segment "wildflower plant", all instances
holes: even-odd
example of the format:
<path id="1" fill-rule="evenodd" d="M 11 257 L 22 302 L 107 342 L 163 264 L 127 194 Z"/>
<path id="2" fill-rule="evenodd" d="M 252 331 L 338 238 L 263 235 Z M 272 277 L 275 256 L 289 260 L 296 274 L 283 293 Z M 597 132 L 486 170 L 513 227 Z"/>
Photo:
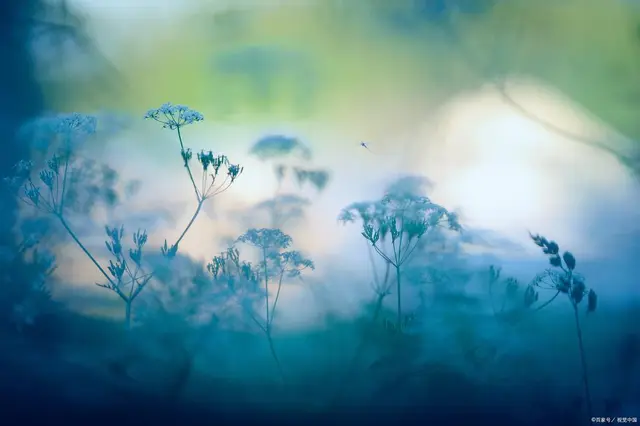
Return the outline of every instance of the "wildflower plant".
<path id="1" fill-rule="evenodd" d="M 237 238 L 236 243 L 243 243 L 257 248 L 260 254 L 260 261 L 255 264 L 241 259 L 239 250 L 233 247 L 214 257 L 207 267 L 214 280 L 223 284 L 253 322 L 266 336 L 272 356 L 283 380 L 284 373 L 275 349 L 272 336 L 273 324 L 275 317 L 283 283 L 285 279 L 299 278 L 304 270 L 311 270 L 315 268 L 314 263 L 296 250 L 288 250 L 292 243 L 291 237 L 278 229 L 268 228 L 252 228 Z M 271 299 L 271 291 L 269 287 L 275 284 L 275 295 Z"/>
<path id="2" fill-rule="evenodd" d="M 565 295 L 572 306 L 581 362 L 583 385 L 588 413 L 591 418 L 592 404 L 583 338 L 578 308 L 581 303 L 586 300 L 586 309 L 587 313 L 595 312 L 597 305 L 597 293 L 592 289 L 587 289 L 584 277 L 575 272 L 576 260 L 573 254 L 567 251 L 561 255 L 560 247 L 556 242 L 549 240 L 542 236 L 529 234 L 532 240 L 548 257 L 551 267 L 542 273 L 537 275 L 525 293 L 525 305 L 529 305 L 538 298 L 536 289 L 549 290 L 556 292 L 550 300 L 551 302 L 560 295 Z"/>
<path id="3" fill-rule="evenodd" d="M 279 229 L 292 219 L 304 217 L 304 209 L 311 203 L 306 197 L 293 193 L 282 193 L 282 188 L 287 179 L 292 179 L 299 189 L 303 189 L 309 185 L 320 192 L 326 188 L 330 178 L 329 173 L 325 170 L 307 167 L 307 163 L 312 160 L 312 151 L 296 138 L 282 135 L 267 135 L 256 141 L 248 153 L 261 160 L 273 162 L 273 170 L 277 183 L 277 187 L 272 197 L 257 204 L 253 210 L 265 210 L 270 215 L 270 227 Z M 286 159 L 294 156 L 302 159 L 303 165 L 290 163 Z"/>
<path id="4" fill-rule="evenodd" d="M 54 255 L 46 250 L 40 248 L 40 243 L 38 239 L 29 235 L 16 245 L 12 247 L 3 247 L 0 259 L 0 270 L 5 271 L 0 277 L 0 284 L 3 290 L 0 299 L 0 311 L 10 318 L 3 318 L 10 320 L 20 332 L 26 327 L 34 325 L 40 315 L 49 311 L 54 305 L 51 299 L 51 295 L 47 281 L 56 268 L 56 260 Z"/>
<path id="5" fill-rule="evenodd" d="M 267 135 L 259 139 L 251 148 L 250 153 L 263 160 L 281 158 L 287 155 L 294 154 L 299 154 L 303 159 L 308 160 L 312 158 L 312 154 L 310 150 L 296 138 L 283 135 L 273 134 L 275 135 Z"/>
<path id="6" fill-rule="evenodd" d="M 424 237 L 428 237 L 435 229 L 444 227 L 457 232 L 461 230 L 457 215 L 432 202 L 429 198 L 408 193 L 389 192 L 381 200 L 373 202 L 356 202 L 343 209 L 338 218 L 340 222 L 347 223 L 359 221 L 362 228 L 361 234 L 375 252 L 385 263 L 390 264 L 395 271 L 397 304 L 397 319 L 396 328 L 401 331 L 403 321 L 402 304 L 402 268 L 409 261 Z"/>
<path id="7" fill-rule="evenodd" d="M 377 270 L 373 256 L 373 253 L 369 249 L 369 256 L 371 263 L 373 275 L 373 281 L 370 283 L 375 295 L 375 300 L 370 324 L 364 330 L 364 334 L 357 346 L 352 358 L 340 381 L 333 399 L 333 403 L 338 403 L 342 398 L 349 385 L 353 380 L 358 364 L 361 360 L 366 348 L 375 336 L 375 330 L 380 318 L 383 307 L 384 299 L 391 294 L 391 288 L 392 284 L 391 275 L 391 264 L 386 261 L 384 272 L 381 277 Z"/>
<path id="8" fill-rule="evenodd" d="M 508 311 L 510 303 L 517 297 L 518 291 L 520 286 L 518 280 L 512 277 L 508 277 L 504 279 L 501 279 L 502 268 L 491 265 L 489 268 L 489 284 L 488 288 L 491 307 L 494 315 L 500 317 L 505 315 Z M 495 303 L 495 288 L 498 283 L 503 284 L 503 289 L 499 306 L 498 308 Z"/>
<path id="9" fill-rule="evenodd" d="M 551 297 L 542 303 L 540 303 L 539 293 L 536 289 L 536 286 L 539 282 L 540 276 L 538 276 L 522 290 L 522 286 L 520 281 L 512 277 L 502 277 L 502 268 L 491 265 L 488 271 L 488 287 L 489 299 L 492 311 L 495 317 L 513 323 L 524 318 L 523 314 L 526 312 L 536 312 L 541 310 L 550 305 L 556 298 L 557 294 Z M 519 298 L 523 298 L 523 303 L 515 304 L 514 302 Z M 502 287 L 501 291 L 496 292 L 496 287 Z M 500 299 L 499 304 L 495 304 L 498 298 Z"/>
<path id="10" fill-rule="evenodd" d="M 146 272 L 143 263 L 143 251 L 148 238 L 146 230 L 139 230 L 133 234 L 131 247 L 127 250 L 124 246 L 124 227 L 105 227 L 107 238 L 105 244 L 112 258 L 104 268 L 78 237 L 67 219 L 70 196 L 69 183 L 73 180 L 74 166 L 77 162 L 77 149 L 81 143 L 96 132 L 98 118 L 88 115 L 74 113 L 41 120 L 40 129 L 55 139 L 55 148 L 45 162 L 44 167 L 37 169 L 32 161 L 24 160 L 15 165 L 13 176 L 5 178 L 5 182 L 20 200 L 43 213 L 54 216 L 73 240 L 101 273 L 107 282 L 95 284 L 117 294 L 125 303 L 125 324 L 130 327 L 132 303 L 154 276 L 154 272 Z M 161 249 L 162 254 L 169 259 L 175 257 L 180 243 L 195 221 L 205 201 L 227 190 L 243 171 L 241 166 L 229 162 L 226 156 L 202 151 L 196 157 L 200 167 L 200 185 L 196 185 L 191 165 L 192 151 L 184 146 L 182 131 L 184 127 L 204 120 L 202 114 L 185 106 L 166 103 L 160 107 L 148 111 L 144 118 L 155 120 L 167 128 L 177 133 L 182 161 L 194 190 L 197 206 L 188 224 L 174 243 L 169 245 L 166 239 Z"/>
<path id="11" fill-rule="evenodd" d="M 253 212 L 260 211 L 265 211 L 268 215 L 270 223 L 274 226 L 280 226 L 291 225 L 293 221 L 303 218 L 305 214 L 305 210 L 309 207 L 311 203 L 309 199 L 296 194 L 277 194 L 254 205 L 252 209 Z"/>

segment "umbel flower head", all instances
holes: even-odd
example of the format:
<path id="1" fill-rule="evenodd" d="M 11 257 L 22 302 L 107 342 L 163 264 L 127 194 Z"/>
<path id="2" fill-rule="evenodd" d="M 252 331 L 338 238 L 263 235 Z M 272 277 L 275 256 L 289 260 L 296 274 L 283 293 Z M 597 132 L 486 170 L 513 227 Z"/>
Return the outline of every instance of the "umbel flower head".
<path id="1" fill-rule="evenodd" d="M 66 114 L 59 115 L 54 123 L 54 128 L 57 133 L 71 133 L 92 134 L 96 132 L 97 126 L 97 117 L 79 113 L 72 113 Z"/>
<path id="2" fill-rule="evenodd" d="M 286 249 L 291 245 L 292 241 L 291 237 L 283 232 L 279 229 L 265 228 L 255 229 L 257 228 L 252 228 L 237 238 L 237 242 L 246 243 L 262 249 L 268 249 L 272 248 L 279 249 Z"/>
<path id="3" fill-rule="evenodd" d="M 383 242 L 388 235 L 394 242 L 403 234 L 409 240 L 420 238 L 431 229 L 444 226 L 454 231 L 460 231 L 461 227 L 456 214 L 433 202 L 427 197 L 404 194 L 400 195 L 391 193 L 384 196 L 382 200 L 374 202 L 359 202 L 351 204 L 341 211 L 337 221 L 345 223 L 358 221 L 362 222 L 363 230 L 362 235 L 374 245 L 379 241 Z"/>
<path id="4" fill-rule="evenodd" d="M 26 124 L 21 132 L 28 132 L 30 137 L 36 136 L 36 133 L 41 136 L 50 136 L 54 134 L 64 134 L 75 133 L 88 135 L 96 133 L 97 129 L 98 120 L 96 116 L 75 112 L 71 113 L 65 113 L 45 116 L 38 118 L 33 121 Z"/>
<path id="5" fill-rule="evenodd" d="M 169 102 L 162 105 L 158 108 L 149 110 L 144 117 L 146 119 L 152 119 L 162 124 L 164 128 L 168 128 L 172 130 L 197 122 L 202 121 L 204 118 L 202 114 L 183 105 L 175 105 Z"/>
<path id="6" fill-rule="evenodd" d="M 63 154 L 69 154 L 84 143 L 89 137 L 97 134 L 98 126 L 98 119 L 96 116 L 74 112 L 73 113 L 51 114 L 45 115 L 29 121 L 22 126 L 19 131 L 19 137 L 27 143 L 37 151 L 45 154 L 53 152 L 57 152 Z"/>

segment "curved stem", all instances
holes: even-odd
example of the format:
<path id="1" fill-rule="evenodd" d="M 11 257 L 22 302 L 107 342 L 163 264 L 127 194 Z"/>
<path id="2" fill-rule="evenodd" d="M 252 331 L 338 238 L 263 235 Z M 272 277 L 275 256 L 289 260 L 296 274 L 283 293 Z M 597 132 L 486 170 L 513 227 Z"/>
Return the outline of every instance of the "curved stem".
<path id="1" fill-rule="evenodd" d="M 204 199 L 198 202 L 198 205 L 196 210 L 192 216 L 186 227 L 179 237 L 173 245 L 174 247 L 179 245 L 179 244 L 185 236 L 188 231 L 195 221 L 201 209 L 204 202 Z"/>
<path id="2" fill-rule="evenodd" d="M 489 80 L 496 90 L 503 101 L 518 114 L 548 131 L 556 134 L 567 139 L 575 141 L 601 150 L 612 156 L 623 165 L 632 169 L 637 168 L 637 161 L 629 154 L 620 152 L 612 147 L 604 140 L 593 139 L 587 136 L 574 133 L 555 124 L 534 113 L 516 101 L 508 92 L 503 78 L 490 76 Z M 450 20 L 445 27 L 445 29 L 453 42 L 458 49 L 461 58 L 469 69 L 483 79 L 488 75 L 492 74 L 487 65 L 484 64 L 468 49 L 459 33 Z"/>
<path id="3" fill-rule="evenodd" d="M 547 306 L 555 300 L 560 293 L 560 291 L 557 291 L 554 296 L 544 303 L 533 310 L 533 312 L 536 312 L 542 309 Z"/>

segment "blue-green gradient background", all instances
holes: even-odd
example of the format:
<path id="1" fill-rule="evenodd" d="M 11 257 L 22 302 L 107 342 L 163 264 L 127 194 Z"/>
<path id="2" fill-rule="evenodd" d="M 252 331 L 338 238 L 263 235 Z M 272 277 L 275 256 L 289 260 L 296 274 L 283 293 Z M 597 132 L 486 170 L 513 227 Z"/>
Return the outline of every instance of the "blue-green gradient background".
<path id="1" fill-rule="evenodd" d="M 184 104 L 203 113 L 206 120 L 183 129 L 186 146 L 224 153 L 246 168 L 236 185 L 207 204 L 181 245 L 175 282 L 150 286 L 133 307 L 134 329 L 123 330 L 124 307 L 117 296 L 93 284 L 102 279 L 95 267 L 54 222 L 37 222 L 29 210 L 6 198 L 3 245 L 11 248 L 28 224 L 38 223 L 48 231 L 42 243 L 56 255 L 58 267 L 49 284 L 55 309 L 33 313 L 34 321 L 16 326 L 14 315 L 24 304 L 3 294 L 7 314 L 2 317 L 2 390 L 14 423 L 45 415 L 66 421 L 171 424 L 344 422 L 446 424 L 586 424 L 592 417 L 639 417 L 638 300 L 639 213 L 640 3 L 629 0 L 476 0 L 178 1 L 72 0 L 7 8 L 7 70 L 4 130 L 10 136 L 27 120 L 45 112 L 82 112 L 99 116 L 99 133 L 82 147 L 81 155 L 107 164 L 118 173 L 118 203 L 67 219 L 99 262 L 108 264 L 103 225 L 148 230 L 150 251 L 179 235 L 195 208 L 175 133 L 141 117 L 165 102 Z M 283 289 L 273 340 L 288 380 L 281 384 L 263 335 L 231 320 L 208 328 L 189 324 L 191 308 L 213 305 L 208 294 L 190 299 L 180 292 L 199 267 L 250 226 L 270 226 L 265 217 L 254 217 L 255 205 L 277 193 L 292 193 L 310 198 L 303 219 L 284 227 L 299 249 L 316 262 L 316 270 Z M 433 200 L 459 213 L 466 233 L 450 245 L 444 244 L 422 266 L 436 268 L 448 278 L 439 280 L 407 272 L 403 305 L 419 317 L 414 330 L 402 336 L 387 332 L 381 322 L 395 316 L 395 294 L 387 299 L 376 319 L 370 260 L 358 228 L 335 223 L 340 209 L 354 201 L 378 199 L 392 181 L 407 174 L 426 177 Z M 503 266 L 503 274 L 518 279 L 522 290 L 549 263 L 529 239 L 529 231 L 553 238 L 578 258 L 578 269 L 601 297 L 596 313 L 579 312 L 587 355 L 593 411 L 586 413 L 573 311 L 565 297 L 516 326 L 495 316 L 485 274 L 490 265 Z M 264 161 L 249 153 L 256 140 L 273 133 L 295 137 L 314 155 Z M 289 174 L 280 186 L 272 171 L 277 164 L 328 171 L 330 179 L 323 191 L 298 187 Z M 39 158 L 35 141 L 8 138 L 3 170 L 6 175 L 21 157 Z M 26 281 L 24 268 L 5 267 L 10 282 Z M 34 31 L 50 19 L 55 32 Z"/>

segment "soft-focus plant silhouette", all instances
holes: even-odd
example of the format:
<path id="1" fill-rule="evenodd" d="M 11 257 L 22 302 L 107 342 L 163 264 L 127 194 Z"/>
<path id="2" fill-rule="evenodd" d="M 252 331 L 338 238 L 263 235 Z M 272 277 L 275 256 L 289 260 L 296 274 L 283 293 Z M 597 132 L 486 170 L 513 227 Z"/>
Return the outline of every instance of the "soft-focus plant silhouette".
<path id="1" fill-rule="evenodd" d="M 283 192 L 282 188 L 287 179 L 292 180 L 300 191 L 309 185 L 319 192 L 323 191 L 328 184 L 330 176 L 328 171 L 307 166 L 313 157 L 311 149 L 305 145 L 298 139 L 290 136 L 280 135 L 267 135 L 256 141 L 248 153 L 263 161 L 272 162 L 277 185 L 275 192 L 271 197 L 258 203 L 251 208 L 251 213 L 262 211 L 266 212 L 269 218 L 269 226 L 273 228 L 282 228 L 292 220 L 303 218 L 306 209 L 311 203 L 309 199 L 296 191 Z M 287 161 L 293 159 L 302 160 L 302 165 L 295 161 Z"/>
<path id="2" fill-rule="evenodd" d="M 373 278 L 371 285 L 375 295 L 375 299 L 373 305 L 373 311 L 371 317 L 365 326 L 364 332 L 345 372 L 342 376 L 336 393 L 333 399 L 333 403 L 338 403 L 343 396 L 345 391 L 352 380 L 365 349 L 370 342 L 374 338 L 374 334 L 379 325 L 379 320 L 383 307 L 384 299 L 391 294 L 392 281 L 390 280 L 391 274 L 391 264 L 386 261 L 384 272 L 382 276 L 378 273 L 371 249 L 369 249 L 369 259 L 371 263 Z"/>
<path id="3" fill-rule="evenodd" d="M 268 222 L 272 225 L 276 225 L 279 227 L 290 226 L 305 216 L 306 209 L 311 205 L 311 201 L 307 198 L 297 194 L 280 194 L 276 193 L 272 197 L 257 203 L 250 209 L 252 214 L 260 212 L 266 212 Z"/>
<path id="4" fill-rule="evenodd" d="M 529 306 L 538 299 L 538 293 L 536 289 L 542 289 L 555 291 L 552 300 L 561 294 L 566 295 L 573 309 L 581 363 L 583 384 L 588 415 L 591 419 L 592 411 L 592 403 L 588 372 L 579 315 L 578 306 L 586 298 L 586 309 L 588 313 L 595 312 L 597 305 L 597 293 L 592 289 L 587 289 L 584 278 L 575 272 L 576 260 L 573 254 L 567 251 L 560 255 L 560 247 L 556 242 L 549 240 L 542 236 L 530 234 L 532 240 L 537 246 L 542 248 L 543 253 L 547 256 L 552 267 L 539 274 L 525 292 L 525 305 Z"/>
<path id="5" fill-rule="evenodd" d="M 526 314 L 539 311 L 550 305 L 560 293 L 555 294 L 544 302 L 540 303 L 539 294 L 535 289 L 540 276 L 536 276 L 523 290 L 520 281 L 512 277 L 502 277 L 502 268 L 494 265 L 490 265 L 488 271 L 488 291 L 491 308 L 494 316 L 499 319 L 514 325 L 526 318 Z M 524 298 L 524 303 L 520 302 L 517 303 L 518 298 Z M 496 292 L 498 286 L 503 288 Z M 500 299 L 498 304 L 496 304 L 496 298 Z"/>
<path id="6" fill-rule="evenodd" d="M 489 268 L 489 282 L 488 289 L 491 307 L 492 311 L 495 316 L 503 316 L 508 308 L 511 302 L 517 297 L 517 293 L 519 289 L 519 284 L 518 280 L 512 277 L 508 277 L 503 280 L 504 288 L 501 297 L 499 308 L 496 307 L 494 294 L 495 292 L 495 285 L 501 281 L 501 268 L 491 265 Z"/>
<path id="7" fill-rule="evenodd" d="M 106 283 L 95 283 L 99 286 L 111 290 L 125 302 L 125 323 L 128 328 L 131 323 L 131 305 L 153 276 L 153 272 L 145 274 L 143 264 L 143 249 L 147 241 L 146 231 L 138 230 L 133 236 L 133 248 L 129 248 L 127 261 L 123 245 L 124 227 L 105 227 L 107 237 L 106 246 L 113 258 L 107 268 L 103 267 L 81 241 L 69 222 L 66 214 L 70 212 L 68 205 L 76 199 L 70 186 L 81 167 L 82 161 L 77 154 L 77 149 L 87 138 L 96 133 L 97 117 L 76 113 L 44 119 L 40 124 L 55 138 L 55 142 L 44 167 L 37 172 L 32 161 L 23 160 L 15 166 L 14 175 L 4 180 L 24 203 L 56 218 L 65 230 L 106 279 Z M 195 156 L 201 167 L 200 185 L 196 184 L 191 167 L 192 151 L 184 146 L 181 129 L 188 125 L 203 121 L 203 115 L 185 106 L 166 103 L 159 108 L 149 110 L 145 116 L 162 124 L 164 128 L 176 131 L 180 147 L 180 153 L 195 194 L 197 206 L 188 224 L 174 243 L 169 246 L 166 239 L 161 250 L 164 256 L 171 258 L 176 255 L 180 243 L 195 221 L 205 201 L 227 190 L 242 172 L 242 167 L 229 163 L 226 156 L 202 151 Z"/>
<path id="8" fill-rule="evenodd" d="M 302 270 L 309 269 L 314 270 L 314 263 L 295 250 L 287 250 L 292 244 L 292 238 L 278 229 L 268 228 L 256 229 L 252 228 L 237 238 L 236 243 L 244 243 L 259 249 L 260 261 L 254 265 L 250 262 L 241 259 L 239 250 L 233 247 L 214 257 L 207 267 L 214 280 L 222 282 L 226 285 L 228 291 L 239 303 L 243 311 L 266 336 L 271 354 L 277 366 L 281 379 L 285 382 L 285 374 L 274 346 L 272 333 L 274 321 L 283 283 L 286 278 L 300 278 Z M 276 284 L 275 296 L 271 299 L 269 284 Z M 260 309 L 264 309 L 264 313 L 259 313 Z"/>
<path id="9" fill-rule="evenodd" d="M 56 270 L 55 256 L 47 251 L 39 248 L 40 242 L 35 237 L 26 237 L 14 247 L 2 247 L 0 254 L 0 271 L 4 272 L 0 276 L 0 311 L 5 323 L 10 322 L 14 324 L 18 331 L 22 331 L 26 327 L 34 325 L 38 317 L 51 311 L 55 305 L 51 298 L 50 290 L 48 286 L 50 276 Z"/>
<path id="10" fill-rule="evenodd" d="M 543 302 L 539 300 L 539 294 L 534 288 L 537 277 L 533 279 L 531 283 L 525 286 L 516 278 L 502 275 L 502 267 L 490 265 L 487 271 L 482 273 L 482 279 L 487 279 L 488 304 L 494 318 L 500 323 L 513 330 L 526 320 L 532 318 L 533 313 L 540 311 L 550 305 L 558 295 L 552 296 Z M 464 352 L 467 359 L 472 360 L 475 367 L 487 369 L 501 359 L 497 357 L 498 346 L 507 346 L 507 336 L 503 336 L 494 346 L 483 341 L 464 348 Z M 489 352 L 489 356 L 484 356 L 479 359 L 476 355 Z"/>
<path id="11" fill-rule="evenodd" d="M 443 207 L 432 202 L 429 198 L 408 193 L 395 193 L 386 194 L 381 200 L 373 202 L 356 202 L 343 209 L 338 219 L 344 223 L 359 221 L 362 227 L 361 234 L 379 256 L 394 268 L 396 280 L 397 314 L 396 329 L 402 331 L 403 316 L 402 307 L 402 269 L 406 262 L 411 258 L 423 237 L 428 237 L 434 229 L 446 227 L 454 231 L 460 231 L 461 227 L 455 214 L 450 212 Z"/>
<path id="12" fill-rule="evenodd" d="M 312 157 L 312 151 L 297 138 L 290 136 L 275 134 L 264 136 L 254 143 L 249 152 L 253 155 L 262 160 L 279 159 L 285 156 L 298 154 L 304 159 L 309 161 Z"/>

